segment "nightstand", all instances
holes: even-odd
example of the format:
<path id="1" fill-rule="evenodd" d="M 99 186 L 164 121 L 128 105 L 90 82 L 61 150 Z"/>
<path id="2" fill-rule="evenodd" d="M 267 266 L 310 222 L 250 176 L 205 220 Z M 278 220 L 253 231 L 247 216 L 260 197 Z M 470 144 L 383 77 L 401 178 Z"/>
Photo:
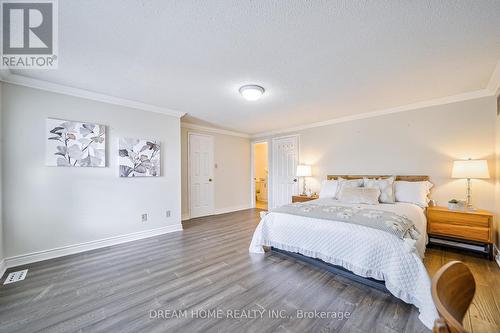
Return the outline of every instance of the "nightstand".
<path id="1" fill-rule="evenodd" d="M 463 249 L 481 253 L 487 255 L 491 261 L 493 258 L 493 244 L 495 240 L 495 236 L 493 224 L 493 214 L 487 211 L 481 210 L 476 210 L 472 211 L 466 210 L 451 210 L 445 207 L 437 207 L 427 207 L 427 230 L 429 237 L 429 243 L 444 246 Z"/>
<path id="2" fill-rule="evenodd" d="M 292 203 L 300 202 L 304 202 L 314 200 L 320 198 L 317 196 L 313 196 L 295 195 L 297 196 L 292 196 Z"/>

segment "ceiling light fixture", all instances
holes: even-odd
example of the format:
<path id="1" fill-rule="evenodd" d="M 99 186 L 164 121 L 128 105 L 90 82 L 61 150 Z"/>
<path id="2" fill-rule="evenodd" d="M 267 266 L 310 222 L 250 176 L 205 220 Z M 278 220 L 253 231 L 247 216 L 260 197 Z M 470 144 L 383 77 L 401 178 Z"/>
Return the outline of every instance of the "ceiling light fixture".
<path id="1" fill-rule="evenodd" d="M 257 100 L 264 94 L 265 90 L 264 88 L 258 85 L 244 85 L 239 88 L 239 92 L 246 100 L 253 101 Z"/>

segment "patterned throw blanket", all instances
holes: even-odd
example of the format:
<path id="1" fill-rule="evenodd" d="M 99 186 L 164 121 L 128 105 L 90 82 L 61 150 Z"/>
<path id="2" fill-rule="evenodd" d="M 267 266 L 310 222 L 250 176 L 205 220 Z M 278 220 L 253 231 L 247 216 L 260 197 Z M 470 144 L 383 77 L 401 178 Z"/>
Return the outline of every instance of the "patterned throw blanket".
<path id="1" fill-rule="evenodd" d="M 344 206 L 333 204 L 317 204 L 313 202 L 304 202 L 302 203 L 296 203 L 285 205 L 274 209 L 270 212 L 283 213 L 314 218 L 330 220 L 356 224 L 384 231 L 392 234 L 401 239 L 410 239 L 417 240 L 420 235 L 413 222 L 405 216 L 401 216 L 395 213 L 376 209 L 348 206 Z"/>

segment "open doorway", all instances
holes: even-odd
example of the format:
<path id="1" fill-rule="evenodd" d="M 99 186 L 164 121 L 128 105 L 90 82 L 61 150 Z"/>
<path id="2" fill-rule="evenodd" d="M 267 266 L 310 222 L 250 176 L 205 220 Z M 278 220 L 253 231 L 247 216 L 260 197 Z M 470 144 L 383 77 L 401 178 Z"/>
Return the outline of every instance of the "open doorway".
<path id="1" fill-rule="evenodd" d="M 259 209 L 268 210 L 268 142 L 259 142 L 257 143 L 253 143 L 253 175 L 254 189 L 255 207 Z"/>

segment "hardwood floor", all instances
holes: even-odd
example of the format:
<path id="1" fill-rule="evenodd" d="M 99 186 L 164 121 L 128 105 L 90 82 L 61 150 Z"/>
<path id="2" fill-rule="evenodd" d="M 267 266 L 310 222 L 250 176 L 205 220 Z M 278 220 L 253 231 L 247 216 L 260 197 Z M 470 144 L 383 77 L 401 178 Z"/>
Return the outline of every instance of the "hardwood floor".
<path id="1" fill-rule="evenodd" d="M 258 222 L 258 210 L 248 210 L 216 216 L 196 219 L 186 222 L 183 231 L 20 267 L 8 271 L 30 268 L 26 280 L 13 284 L 0 286 L 0 332 L 246 332 L 429 332 L 418 320 L 415 308 L 387 294 L 278 253 L 267 253 L 263 256 L 248 254 L 248 248 L 253 231 Z M 429 249 L 425 263 L 432 275 L 447 260 L 458 259 L 464 261 L 473 270 L 478 286 L 477 294 L 466 318 L 466 327 L 473 332 L 500 332 L 500 270 L 495 264 L 484 259 L 436 249 Z M 341 312 L 351 312 L 348 319 L 295 318 L 298 310 Z M 236 317 L 236 310 L 245 310 L 239 316 L 255 314 L 257 318 L 224 318 L 232 314 Z M 157 318 L 170 314 L 165 310 L 186 310 L 176 314 L 182 318 Z M 192 315 L 213 315 L 209 318 L 192 318 Z M 267 310 L 275 310 L 273 319 Z M 264 311 L 263 318 L 259 317 L 259 311 Z M 223 318 L 217 318 L 216 309 Z"/>
<path id="2" fill-rule="evenodd" d="M 256 204 L 255 206 L 257 209 L 266 210 L 268 209 L 268 203 L 264 201 L 262 201 L 256 200 Z"/>

